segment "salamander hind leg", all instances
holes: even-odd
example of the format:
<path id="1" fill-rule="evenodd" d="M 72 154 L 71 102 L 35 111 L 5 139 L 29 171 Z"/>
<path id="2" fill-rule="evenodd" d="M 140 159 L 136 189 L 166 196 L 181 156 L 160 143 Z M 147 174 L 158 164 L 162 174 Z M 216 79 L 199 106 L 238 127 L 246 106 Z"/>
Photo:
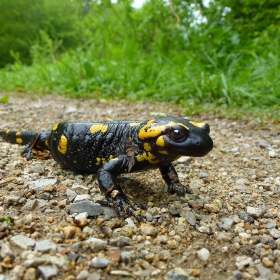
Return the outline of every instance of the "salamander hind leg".
<path id="1" fill-rule="evenodd" d="M 117 176 L 121 173 L 127 172 L 128 170 L 129 160 L 127 156 L 121 154 L 118 158 L 111 160 L 100 168 L 97 174 L 98 181 L 100 190 L 105 196 L 109 204 L 115 207 L 120 216 L 132 215 L 136 217 L 138 220 L 142 220 L 141 211 L 130 199 L 126 196 L 121 187 L 117 182 Z"/>

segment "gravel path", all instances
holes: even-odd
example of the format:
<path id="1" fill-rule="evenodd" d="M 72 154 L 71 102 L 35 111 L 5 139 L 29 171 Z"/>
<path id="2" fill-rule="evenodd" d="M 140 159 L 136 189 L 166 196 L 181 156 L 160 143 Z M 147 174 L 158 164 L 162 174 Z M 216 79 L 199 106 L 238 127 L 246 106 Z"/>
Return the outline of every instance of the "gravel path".
<path id="1" fill-rule="evenodd" d="M 175 165 L 182 182 L 193 190 L 194 195 L 187 195 L 183 198 L 166 194 L 163 181 L 158 170 L 133 174 L 126 174 L 120 178 L 121 183 L 136 202 L 148 204 L 145 221 L 139 223 L 132 217 L 125 219 L 117 217 L 113 209 L 106 206 L 105 198 L 99 193 L 94 174 L 80 174 L 61 169 L 46 153 L 40 153 L 33 160 L 28 162 L 20 156 L 21 146 L 0 142 L 0 280 L 22 279 L 26 280 L 41 279 L 91 280 L 104 279 L 247 279 L 280 279 L 280 127 L 272 126 L 261 127 L 255 122 L 231 121 L 207 116 L 192 118 L 196 121 L 206 121 L 210 124 L 212 137 L 215 143 L 214 150 L 204 158 L 181 157 Z M 178 109 L 160 105 L 132 104 L 63 99 L 59 97 L 27 98 L 12 97 L 9 103 L 0 105 L 0 130 L 48 130 L 56 123 L 62 121 L 90 121 L 132 119 L 148 119 L 163 115 L 184 116 Z"/>

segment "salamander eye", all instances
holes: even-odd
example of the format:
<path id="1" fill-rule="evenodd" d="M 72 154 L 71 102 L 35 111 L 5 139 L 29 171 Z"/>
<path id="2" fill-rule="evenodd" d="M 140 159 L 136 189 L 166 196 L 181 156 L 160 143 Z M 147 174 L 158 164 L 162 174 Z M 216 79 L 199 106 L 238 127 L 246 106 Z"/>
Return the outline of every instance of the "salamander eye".
<path id="1" fill-rule="evenodd" d="M 183 132 L 182 129 L 178 128 L 171 128 L 169 131 L 168 136 L 169 134 L 170 139 L 177 142 L 181 142 L 185 140 L 187 136 L 184 130 Z"/>

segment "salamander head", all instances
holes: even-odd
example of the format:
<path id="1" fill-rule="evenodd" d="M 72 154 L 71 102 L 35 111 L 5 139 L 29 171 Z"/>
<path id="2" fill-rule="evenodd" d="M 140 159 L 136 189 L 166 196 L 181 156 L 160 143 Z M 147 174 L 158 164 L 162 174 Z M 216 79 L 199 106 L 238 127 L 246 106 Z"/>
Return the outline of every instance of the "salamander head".
<path id="1" fill-rule="evenodd" d="M 206 123 L 197 123 L 183 118 L 167 117 L 168 118 L 163 118 L 149 121 L 145 126 L 141 128 L 138 137 L 142 140 L 154 140 L 158 151 L 161 154 L 175 156 L 183 156 L 181 155 L 200 157 L 204 156 L 210 152 L 213 148 L 213 141 L 209 135 L 210 131 L 210 126 Z"/>

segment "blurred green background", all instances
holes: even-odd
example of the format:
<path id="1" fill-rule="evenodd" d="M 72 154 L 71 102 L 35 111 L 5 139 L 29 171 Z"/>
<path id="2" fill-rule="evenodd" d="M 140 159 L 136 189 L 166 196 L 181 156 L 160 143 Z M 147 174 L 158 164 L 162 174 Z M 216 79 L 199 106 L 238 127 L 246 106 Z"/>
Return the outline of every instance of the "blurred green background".
<path id="1" fill-rule="evenodd" d="M 246 112 L 254 111 L 259 117 L 263 114 L 270 115 L 279 120 L 280 82 L 279 54 L 280 50 L 280 0 L 213 0 L 209 1 L 197 0 L 187 1 L 147 0 L 140 8 L 135 8 L 131 0 L 120 0 L 113 4 L 110 0 L 0 0 L 0 89 L 1 93 L 16 92 L 43 94 L 60 94 L 76 98 L 115 99 L 131 101 L 174 103 L 184 107 L 187 114 L 206 112 L 220 112 L 224 110 L 237 116 L 242 116 Z"/>

